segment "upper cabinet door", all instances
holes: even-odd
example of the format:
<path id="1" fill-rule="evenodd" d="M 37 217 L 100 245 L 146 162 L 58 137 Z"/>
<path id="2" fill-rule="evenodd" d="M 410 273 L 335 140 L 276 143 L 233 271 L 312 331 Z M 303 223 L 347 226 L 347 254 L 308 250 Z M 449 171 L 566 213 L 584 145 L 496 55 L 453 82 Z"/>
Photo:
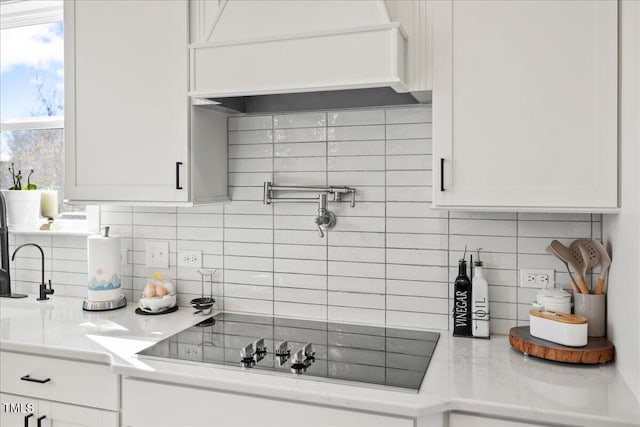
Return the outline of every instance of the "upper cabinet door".
<path id="1" fill-rule="evenodd" d="M 100 201 L 131 201 L 180 202 L 189 200 L 189 169 L 188 32 L 188 4 L 186 0 L 104 1 L 65 1 L 65 103 L 66 196 L 71 200 Z"/>
<path id="2" fill-rule="evenodd" d="M 617 73 L 618 6 L 616 1 L 438 1 L 434 2 L 433 177 L 433 207 L 456 209 L 575 211 L 610 212 L 618 208 Z"/>

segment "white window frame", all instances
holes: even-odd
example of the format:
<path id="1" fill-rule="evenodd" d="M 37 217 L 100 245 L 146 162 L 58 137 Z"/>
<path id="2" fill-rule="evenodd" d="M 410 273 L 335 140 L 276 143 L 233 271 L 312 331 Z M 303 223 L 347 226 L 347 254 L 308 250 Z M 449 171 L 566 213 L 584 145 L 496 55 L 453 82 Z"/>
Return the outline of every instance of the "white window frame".
<path id="1" fill-rule="evenodd" d="M 64 21 L 63 6 L 63 0 L 5 0 L 0 3 L 0 30 L 42 24 Z M 54 116 L 50 117 L 32 117 L 0 120 L 0 131 L 22 131 L 52 129 L 64 129 L 64 116 Z M 62 221 L 69 221 L 75 223 L 82 220 L 86 225 L 81 229 L 92 230 L 98 227 L 96 220 L 100 216 L 97 207 L 87 206 L 86 213 L 80 212 L 74 212 Z M 72 226 L 69 228 L 77 230 L 79 226 Z M 64 212 L 60 216 L 65 217 Z"/>

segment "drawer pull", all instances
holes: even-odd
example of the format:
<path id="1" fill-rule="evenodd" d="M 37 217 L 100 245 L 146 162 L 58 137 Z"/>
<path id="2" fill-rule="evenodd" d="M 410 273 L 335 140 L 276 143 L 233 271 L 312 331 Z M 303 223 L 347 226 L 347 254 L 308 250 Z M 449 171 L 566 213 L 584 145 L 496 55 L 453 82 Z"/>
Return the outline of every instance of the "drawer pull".
<path id="1" fill-rule="evenodd" d="M 31 378 L 30 375 L 24 375 L 26 376 L 22 376 L 20 379 L 24 381 L 34 382 L 43 384 L 48 382 L 52 380 L 49 378 L 43 379 Z"/>
<path id="2" fill-rule="evenodd" d="M 24 420 L 24 427 L 29 427 L 29 418 L 30 418 L 34 415 L 32 412 L 31 414 L 25 415 Z"/>
<path id="3" fill-rule="evenodd" d="M 37 419 L 37 427 L 42 427 L 42 420 L 46 418 L 46 416 L 44 415 L 38 418 Z"/>
<path id="4" fill-rule="evenodd" d="M 440 170 L 440 191 L 443 192 L 445 191 L 444 182 L 444 167 L 445 159 L 443 158 L 441 158 Z"/>

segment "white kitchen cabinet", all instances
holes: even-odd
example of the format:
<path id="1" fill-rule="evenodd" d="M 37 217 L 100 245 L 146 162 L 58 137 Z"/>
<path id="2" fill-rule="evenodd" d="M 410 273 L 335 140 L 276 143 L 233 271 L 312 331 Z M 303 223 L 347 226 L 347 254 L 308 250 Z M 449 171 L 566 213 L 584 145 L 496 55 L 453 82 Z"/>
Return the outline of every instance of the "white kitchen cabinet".
<path id="1" fill-rule="evenodd" d="M 283 400 L 286 396 L 268 396 L 260 397 L 180 386 L 128 378 L 123 378 L 122 385 L 123 404 L 122 409 L 122 425 L 129 427 L 139 427 L 148 426 L 183 427 L 203 425 L 214 426 L 272 426 L 276 427 L 319 426 L 342 426 L 355 427 L 360 426 L 411 427 L 415 425 L 413 419 L 341 409 Z"/>
<path id="2" fill-rule="evenodd" d="M 0 425 L 21 425 L 44 427 L 84 426 L 103 427 L 117 427 L 119 423 L 119 377 L 111 372 L 108 365 L 3 351 L 0 355 L 0 398 L 2 403 Z M 15 411 L 4 410 L 6 404 L 14 404 Z M 35 416 L 26 418 L 30 412 Z"/>
<path id="3" fill-rule="evenodd" d="M 477 210 L 614 212 L 618 207 L 617 76 L 618 53 L 618 3 L 614 1 L 543 1 L 511 2 L 483 1 L 433 1 L 434 18 L 433 157 L 433 204 L 435 208 Z"/>
<path id="4" fill-rule="evenodd" d="M 458 413 L 450 413 L 449 418 L 449 427 L 484 427 L 488 426 L 495 427 L 533 427 L 540 426 L 540 424 L 533 424 L 523 421 L 508 420 L 482 416 L 478 415 Z"/>
<path id="5" fill-rule="evenodd" d="M 189 70 L 188 48 L 189 26 L 189 5 L 186 0 L 133 2 L 127 1 L 69 1 L 65 2 L 65 196 L 73 202 L 150 202 L 181 205 L 227 201 L 227 182 L 226 115 L 201 107 L 192 107 L 188 96 Z"/>
<path id="6" fill-rule="evenodd" d="M 0 393 L 0 400 L 2 404 L 2 411 L 0 415 L 0 426 L 49 427 L 119 427 L 119 417 L 117 412 L 108 411 L 66 404 L 44 400 L 39 400 L 22 396 Z"/>

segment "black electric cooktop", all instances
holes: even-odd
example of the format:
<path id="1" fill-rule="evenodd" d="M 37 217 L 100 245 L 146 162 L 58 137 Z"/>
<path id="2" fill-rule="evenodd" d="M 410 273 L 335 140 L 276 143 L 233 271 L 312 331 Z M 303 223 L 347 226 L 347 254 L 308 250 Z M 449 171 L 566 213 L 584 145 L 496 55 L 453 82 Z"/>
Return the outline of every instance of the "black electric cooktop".
<path id="1" fill-rule="evenodd" d="M 164 359 L 208 363 L 247 370 L 276 372 L 281 374 L 353 382 L 374 387 L 392 387 L 418 392 L 439 338 L 439 333 L 432 332 L 272 317 L 220 313 L 200 324 L 180 332 L 142 351 L 138 355 L 159 357 Z"/>

